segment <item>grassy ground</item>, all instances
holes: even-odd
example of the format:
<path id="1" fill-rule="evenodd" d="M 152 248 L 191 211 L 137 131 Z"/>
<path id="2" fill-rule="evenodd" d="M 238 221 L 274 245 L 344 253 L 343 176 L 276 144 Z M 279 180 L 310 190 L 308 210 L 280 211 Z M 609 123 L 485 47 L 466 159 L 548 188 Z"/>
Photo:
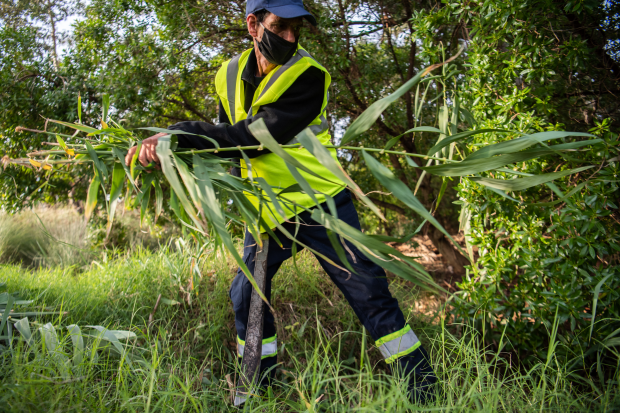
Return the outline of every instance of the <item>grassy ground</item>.
<path id="1" fill-rule="evenodd" d="M 98 254 L 90 265 L 27 269 L 18 265 L 0 265 L 0 279 L 7 291 L 35 301 L 28 306 L 49 307 L 67 314 L 44 316 L 29 320 L 34 334 L 29 344 L 18 338 L 0 354 L 0 411 L 22 412 L 55 411 L 126 411 L 131 412 L 182 411 L 220 412 L 237 411 L 230 403 L 235 374 L 235 335 L 232 307 L 228 297 L 228 287 L 237 269 L 230 258 L 208 247 L 198 251 L 178 241 L 156 251 L 138 250 L 129 255 Z M 422 317 L 414 310 L 419 294 L 403 281 L 392 280 L 391 289 L 399 299 L 408 320 L 429 351 L 440 379 L 443 397 L 431 406 L 414 406 L 408 401 L 404 380 L 390 375 L 378 352 L 342 296 L 310 254 L 302 252 L 298 261 L 299 274 L 289 261 L 277 275 L 272 296 L 277 315 L 279 350 L 278 384 L 263 398 L 249 401 L 241 411 L 283 412 L 509 411 L 613 411 L 620 408 L 617 374 L 603 388 L 569 373 L 553 355 L 528 369 L 479 347 L 477 336 L 465 326 L 444 326 L 440 317 Z M 136 336 L 118 343 L 121 353 L 95 329 L 86 326 L 104 326 L 111 330 L 129 330 Z M 83 352 L 77 351 L 67 326 L 77 324 L 86 338 Z M 53 345 L 53 335 L 47 322 L 53 326 L 59 345 Z"/>

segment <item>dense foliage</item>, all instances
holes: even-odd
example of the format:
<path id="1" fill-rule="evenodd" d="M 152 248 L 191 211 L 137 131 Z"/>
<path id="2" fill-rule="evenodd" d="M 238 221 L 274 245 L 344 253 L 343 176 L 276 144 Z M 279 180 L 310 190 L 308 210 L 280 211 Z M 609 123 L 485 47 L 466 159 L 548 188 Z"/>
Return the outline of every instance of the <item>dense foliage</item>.
<path id="1" fill-rule="evenodd" d="M 606 141 L 603 145 L 559 159 L 541 159 L 523 164 L 516 169 L 519 173 L 535 174 L 573 168 L 590 162 L 598 164 L 597 172 L 589 171 L 554 181 L 555 185 L 537 187 L 509 197 L 463 180 L 457 189 L 463 208 L 463 225 L 481 254 L 475 268 L 461 283 L 463 301 L 455 301 L 459 320 L 474 320 L 488 333 L 487 342 L 498 344 L 503 333 L 509 348 L 530 356 L 541 356 L 557 313 L 560 337 L 568 343 L 577 364 L 584 363 L 584 354 L 613 349 L 620 309 L 618 305 L 620 233 L 618 178 L 618 134 L 612 132 L 619 116 L 615 93 L 620 83 L 620 65 L 605 52 L 605 31 L 598 27 L 607 12 L 617 15 L 618 2 L 608 2 L 606 8 L 590 3 L 574 3 L 563 9 L 555 2 L 489 2 L 473 8 L 458 6 L 451 10 L 478 28 L 468 51 L 467 81 L 459 88 L 480 128 L 502 128 L 526 132 L 567 129 L 589 131 Z M 506 139 L 500 135 L 473 137 L 466 150 Z M 608 27 L 607 38 L 617 35 L 618 27 Z M 569 193 L 571 197 L 558 200 Z"/>

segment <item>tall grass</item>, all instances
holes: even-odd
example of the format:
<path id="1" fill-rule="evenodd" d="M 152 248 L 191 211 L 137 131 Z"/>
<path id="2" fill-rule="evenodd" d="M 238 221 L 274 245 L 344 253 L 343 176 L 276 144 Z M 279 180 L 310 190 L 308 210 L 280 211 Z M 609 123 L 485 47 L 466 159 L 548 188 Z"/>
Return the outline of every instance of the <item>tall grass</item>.
<path id="1" fill-rule="evenodd" d="M 125 211 L 115 221 L 109 234 L 107 235 L 103 218 L 99 217 L 88 225 L 83 215 L 73 208 L 64 206 L 55 207 L 41 206 L 36 208 L 22 211 L 12 216 L 0 211 L 0 263 L 9 263 L 20 264 L 26 267 L 82 267 L 91 265 L 94 259 L 98 262 L 104 251 L 132 251 L 140 248 L 155 249 L 181 233 L 177 227 L 159 218 L 160 224 L 142 225 L 138 211 Z"/>
<path id="2" fill-rule="evenodd" d="M 80 364 L 67 374 L 38 334 L 30 347 L 16 340 L 13 349 L 0 354 L 0 410 L 13 412 L 74 411 L 106 411 L 140 412 L 173 411 L 219 412 L 238 411 L 230 405 L 231 385 L 236 382 L 234 318 L 227 291 L 237 268 L 235 261 L 219 250 L 195 249 L 181 239 L 155 251 L 141 249 L 112 258 L 96 260 L 81 272 L 70 272 L 60 266 L 29 271 L 17 265 L 0 265 L 0 277 L 10 292 L 17 292 L 39 305 L 69 311 L 65 317 L 38 318 L 32 325 L 55 324 L 60 344 L 56 351 L 72 357 L 72 343 L 66 325 L 77 324 L 86 332 L 88 325 L 104 325 L 111 329 L 133 331 L 138 337 L 128 343 L 129 352 L 142 363 L 125 364 L 116 353 L 89 348 Z M 579 373 L 569 371 L 551 350 L 549 358 L 526 368 L 506 354 L 497 355 L 481 347 L 478 334 L 466 326 L 445 325 L 445 318 L 419 317 L 413 303 L 426 298 L 397 277 L 390 286 L 401 302 L 408 321 L 429 350 L 441 382 L 442 397 L 430 406 L 415 406 L 409 402 L 404 379 L 391 375 L 345 300 L 309 252 L 299 254 L 298 274 L 291 263 L 284 264 L 273 285 L 272 302 L 277 314 L 277 332 L 279 341 L 277 383 L 263 398 L 252 399 L 241 410 L 248 412 L 309 412 L 502 411 L 612 411 L 620 406 L 617 369 L 604 384 L 579 377 Z"/>
<path id="3" fill-rule="evenodd" d="M 13 216 L 0 212 L 0 262 L 21 263 L 26 266 L 32 267 L 45 266 L 69 266 L 89 262 L 87 229 L 87 225 L 82 216 L 75 209 L 67 208 L 40 207 L 32 210 L 25 210 Z"/>

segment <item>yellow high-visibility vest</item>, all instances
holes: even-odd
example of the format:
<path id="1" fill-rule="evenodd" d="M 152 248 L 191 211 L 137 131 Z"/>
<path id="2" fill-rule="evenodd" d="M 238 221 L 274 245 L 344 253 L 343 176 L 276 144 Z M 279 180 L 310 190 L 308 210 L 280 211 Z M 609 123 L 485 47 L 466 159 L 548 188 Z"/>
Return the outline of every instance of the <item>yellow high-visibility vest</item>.
<path id="1" fill-rule="evenodd" d="M 318 68 L 325 73 L 324 98 L 321 113 L 308 126 L 324 146 L 331 143 L 326 116 L 326 108 L 328 101 L 328 88 L 332 79 L 324 67 L 317 62 L 309 53 L 299 46 L 295 55 L 285 64 L 276 67 L 262 80 L 255 92 L 249 114 L 245 112 L 244 106 L 245 98 L 241 77 L 252 49 L 247 50 L 223 64 L 217 73 L 215 81 L 217 93 L 232 124 L 246 119 L 257 113 L 261 106 L 275 102 L 294 82 L 305 70 L 312 66 Z M 319 202 L 325 202 L 324 193 L 332 197 L 347 186 L 318 161 L 315 157 L 303 147 L 284 149 L 308 168 L 329 181 L 324 180 L 300 170 L 300 174 L 305 178 L 313 189 L 318 192 L 314 195 Z M 276 193 L 297 183 L 282 158 L 275 154 L 270 153 L 250 159 L 252 179 L 263 177 L 273 188 Z M 291 203 L 281 203 L 285 214 L 284 218 L 277 212 L 271 202 L 265 202 L 259 207 L 259 200 L 253 196 L 248 197 L 271 229 L 275 227 L 274 221 L 281 223 L 295 215 L 295 206 L 311 207 L 315 204 L 310 196 L 301 192 L 288 192 L 285 196 Z M 242 177 L 248 178 L 248 165 L 241 159 Z M 333 159 L 338 163 L 336 149 L 328 148 Z M 294 138 L 289 144 L 295 142 Z M 302 211 L 298 208 L 297 213 Z"/>

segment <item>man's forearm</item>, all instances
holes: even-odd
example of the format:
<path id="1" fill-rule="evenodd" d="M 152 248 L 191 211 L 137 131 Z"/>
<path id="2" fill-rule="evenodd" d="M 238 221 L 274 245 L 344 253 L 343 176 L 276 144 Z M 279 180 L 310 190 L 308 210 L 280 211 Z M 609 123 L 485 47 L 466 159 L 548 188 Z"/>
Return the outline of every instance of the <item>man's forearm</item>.
<path id="1" fill-rule="evenodd" d="M 251 146 L 260 144 L 249 131 L 245 133 L 238 131 L 242 128 L 246 128 L 244 122 L 239 122 L 234 126 L 223 124 L 215 126 L 205 122 L 195 121 L 181 122 L 169 127 L 168 129 L 184 131 L 193 135 L 177 135 L 179 148 L 208 149 L 214 149 L 213 143 L 203 137 L 194 135 L 199 135 L 206 136 L 216 141 L 220 147 Z M 240 157 L 241 153 L 228 151 L 221 154 L 224 157 Z"/>

